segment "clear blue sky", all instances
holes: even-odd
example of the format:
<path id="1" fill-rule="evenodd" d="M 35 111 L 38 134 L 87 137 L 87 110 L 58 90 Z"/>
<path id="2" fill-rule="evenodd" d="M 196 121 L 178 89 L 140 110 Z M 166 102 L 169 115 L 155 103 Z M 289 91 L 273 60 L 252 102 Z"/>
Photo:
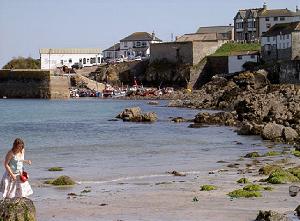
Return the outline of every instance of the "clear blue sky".
<path id="1" fill-rule="evenodd" d="M 144 31 L 151 32 L 155 30 L 157 36 L 165 41 L 171 40 L 171 34 L 178 35 L 195 32 L 199 26 L 220 25 L 226 25 L 233 23 L 233 19 L 238 9 L 245 8 L 262 7 L 264 0 L 152 0 L 36 0 L 0 0 L 0 68 L 13 57 L 21 56 L 39 58 L 38 48 L 80 47 L 97 47 L 104 49 L 135 31 Z M 268 8 L 288 8 L 294 10 L 298 3 L 300 7 L 300 0 L 268 0 Z"/>

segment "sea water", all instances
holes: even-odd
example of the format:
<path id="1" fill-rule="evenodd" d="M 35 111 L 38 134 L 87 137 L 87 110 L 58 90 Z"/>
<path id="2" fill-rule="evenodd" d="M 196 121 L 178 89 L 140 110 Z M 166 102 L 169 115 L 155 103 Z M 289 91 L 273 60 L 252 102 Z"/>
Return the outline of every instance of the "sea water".
<path id="1" fill-rule="evenodd" d="M 256 137 L 239 136 L 235 133 L 233 128 L 225 127 L 205 127 L 197 129 L 188 127 L 189 123 L 172 123 L 170 119 L 177 116 L 192 119 L 200 110 L 172 108 L 167 107 L 167 101 L 161 101 L 160 105 L 154 106 L 148 105 L 146 101 L 133 101 L 90 99 L 58 100 L 14 100 L 6 99 L 0 101 L 0 158 L 4 159 L 6 153 L 10 149 L 15 138 L 19 137 L 24 139 L 26 148 L 26 159 L 32 159 L 32 165 L 25 168 L 30 174 L 31 182 L 46 179 L 58 175 L 48 171 L 48 168 L 56 166 L 63 167 L 65 171 L 58 173 L 70 176 L 79 182 L 87 183 L 92 182 L 101 183 L 156 176 L 164 176 L 166 172 L 175 170 L 184 172 L 193 173 L 204 171 L 218 167 L 215 161 L 235 159 L 249 151 L 264 149 L 262 141 Z M 152 124 L 110 121 L 125 108 L 139 106 L 145 112 L 152 111 L 156 112 L 159 118 L 157 122 Z M 2 166 L 0 172 L 5 171 Z"/>

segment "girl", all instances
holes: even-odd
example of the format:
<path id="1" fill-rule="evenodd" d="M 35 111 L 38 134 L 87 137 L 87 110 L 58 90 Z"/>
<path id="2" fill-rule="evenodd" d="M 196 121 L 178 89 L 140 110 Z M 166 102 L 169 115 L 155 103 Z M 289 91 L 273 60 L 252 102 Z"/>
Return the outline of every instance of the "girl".
<path id="1" fill-rule="evenodd" d="M 19 138 L 18 138 L 14 141 L 12 149 L 6 154 L 4 165 L 6 170 L 3 176 L 2 180 L 0 184 L 0 192 L 2 192 L 4 198 L 23 197 L 27 197 L 33 193 L 31 187 L 27 181 L 24 182 L 20 180 L 20 175 L 22 174 L 23 170 L 23 163 L 25 163 L 29 165 L 31 165 L 31 161 L 29 160 L 24 160 L 25 148 L 23 140 Z"/>

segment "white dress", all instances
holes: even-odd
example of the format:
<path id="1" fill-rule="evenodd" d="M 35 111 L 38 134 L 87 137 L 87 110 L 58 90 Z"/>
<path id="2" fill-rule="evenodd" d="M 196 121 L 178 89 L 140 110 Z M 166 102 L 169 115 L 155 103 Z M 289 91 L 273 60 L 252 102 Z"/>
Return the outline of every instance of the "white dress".
<path id="1" fill-rule="evenodd" d="M 15 180 L 14 181 L 6 171 L 3 176 L 0 185 L 0 191 L 2 194 L 3 198 L 25 197 L 27 197 L 33 193 L 32 189 L 28 181 L 22 182 L 20 179 L 20 174 L 23 170 L 23 164 L 24 156 L 22 156 L 20 160 L 15 154 L 9 163 L 9 165 L 14 174 L 16 175 L 17 179 Z"/>

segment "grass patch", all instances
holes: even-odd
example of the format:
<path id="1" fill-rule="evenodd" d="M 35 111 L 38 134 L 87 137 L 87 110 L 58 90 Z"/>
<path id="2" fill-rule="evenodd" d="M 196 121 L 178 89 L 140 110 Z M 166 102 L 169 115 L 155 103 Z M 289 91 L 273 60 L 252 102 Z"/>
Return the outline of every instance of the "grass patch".
<path id="1" fill-rule="evenodd" d="M 299 157 L 300 157 L 300 151 L 296 150 L 292 152 L 294 156 Z"/>
<path id="2" fill-rule="evenodd" d="M 255 184 L 250 184 L 248 185 L 243 188 L 243 190 L 248 191 L 259 191 L 263 190 L 262 186 Z"/>
<path id="3" fill-rule="evenodd" d="M 49 184 L 57 186 L 62 186 L 73 185 L 75 184 L 75 180 L 74 182 L 70 177 L 66 176 L 61 176 L 53 180 L 49 180 L 45 181 L 45 184 Z"/>
<path id="4" fill-rule="evenodd" d="M 252 153 L 248 153 L 243 157 L 248 158 L 254 158 L 261 157 L 261 155 L 257 152 L 250 152 Z"/>
<path id="5" fill-rule="evenodd" d="M 249 43 L 245 44 L 239 43 L 225 43 L 227 44 L 223 44 L 212 56 L 227 56 L 231 54 L 232 52 L 236 52 L 253 51 L 260 51 L 261 47 L 262 46 L 258 43 Z"/>
<path id="6" fill-rule="evenodd" d="M 91 191 L 92 190 L 88 190 L 84 189 L 86 190 L 81 191 L 81 194 L 90 193 Z"/>
<path id="7" fill-rule="evenodd" d="M 265 154 L 264 155 L 265 157 L 272 156 L 278 156 L 282 155 L 282 152 L 274 151 L 270 151 Z"/>
<path id="8" fill-rule="evenodd" d="M 239 190 L 235 190 L 229 193 L 228 192 L 228 196 L 235 198 L 247 198 L 258 197 L 262 197 L 262 194 L 258 191 L 249 191 L 242 189 L 237 189 Z"/>
<path id="9" fill-rule="evenodd" d="M 218 188 L 216 186 L 212 185 L 205 185 L 201 186 L 201 189 L 199 190 L 204 191 L 210 191 L 215 190 Z"/>
<path id="10" fill-rule="evenodd" d="M 287 171 L 280 169 L 282 170 L 277 170 L 273 171 L 265 181 L 272 184 L 284 184 L 292 182 L 298 182 L 299 180 L 300 179 L 291 173 Z"/>
<path id="11" fill-rule="evenodd" d="M 47 170 L 49 171 L 63 171 L 63 168 L 61 167 L 52 167 Z"/>
<path id="12" fill-rule="evenodd" d="M 248 179 L 246 178 L 242 178 L 238 180 L 237 179 L 237 183 L 243 184 L 250 183 Z"/>

